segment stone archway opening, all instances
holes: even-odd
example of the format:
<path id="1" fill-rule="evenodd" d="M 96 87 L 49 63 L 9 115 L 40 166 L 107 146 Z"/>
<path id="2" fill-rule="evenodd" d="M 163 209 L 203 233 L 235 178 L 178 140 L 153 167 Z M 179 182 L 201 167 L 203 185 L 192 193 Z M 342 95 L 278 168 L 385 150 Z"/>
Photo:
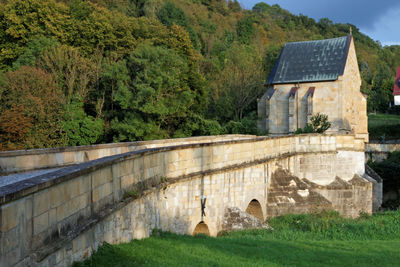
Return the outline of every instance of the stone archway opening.
<path id="1" fill-rule="evenodd" d="M 197 224 L 193 232 L 193 235 L 203 234 L 209 236 L 210 236 L 209 229 L 207 225 L 208 224 L 205 224 L 202 220 L 201 222 Z"/>
<path id="2" fill-rule="evenodd" d="M 246 210 L 247 213 L 255 217 L 261 221 L 263 222 L 264 220 L 264 218 L 261 205 L 258 200 L 254 199 L 249 203 L 249 204 Z"/>

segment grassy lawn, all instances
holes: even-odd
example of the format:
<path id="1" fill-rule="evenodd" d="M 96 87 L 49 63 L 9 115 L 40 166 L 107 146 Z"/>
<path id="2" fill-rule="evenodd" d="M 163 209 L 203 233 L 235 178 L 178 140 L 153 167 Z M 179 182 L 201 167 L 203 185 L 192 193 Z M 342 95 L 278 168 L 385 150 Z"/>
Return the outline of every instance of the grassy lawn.
<path id="1" fill-rule="evenodd" d="M 89 259 L 84 262 L 75 263 L 75 266 L 207 266 L 349 266 L 400 266 L 400 211 L 377 214 L 356 219 L 344 219 L 335 213 L 330 212 L 310 215 L 290 215 L 269 220 L 270 225 L 274 227 L 274 231 L 264 230 L 238 231 L 215 238 L 203 236 L 181 236 L 169 233 L 156 232 L 152 237 L 141 240 L 135 240 L 127 244 L 113 245 L 104 245 Z"/>
<path id="2" fill-rule="evenodd" d="M 386 140 L 395 139 L 400 139 L 400 115 L 384 114 L 369 114 L 368 117 L 368 127 L 370 135 L 370 140 L 378 140 L 382 139 L 383 134 Z"/>

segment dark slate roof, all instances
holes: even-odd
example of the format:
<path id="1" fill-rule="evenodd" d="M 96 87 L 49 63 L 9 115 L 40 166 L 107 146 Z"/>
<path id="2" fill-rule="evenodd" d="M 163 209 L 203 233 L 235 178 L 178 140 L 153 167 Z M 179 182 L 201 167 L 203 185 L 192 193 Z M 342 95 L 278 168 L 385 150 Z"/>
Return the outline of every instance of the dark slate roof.
<path id="1" fill-rule="evenodd" d="M 300 42 L 286 43 L 282 50 L 280 55 L 273 69 L 270 74 L 266 83 L 268 85 L 275 84 L 294 83 L 337 80 L 339 75 L 343 75 L 343 74 L 352 36 L 348 35 L 349 36 L 331 39 L 310 41 Z"/>

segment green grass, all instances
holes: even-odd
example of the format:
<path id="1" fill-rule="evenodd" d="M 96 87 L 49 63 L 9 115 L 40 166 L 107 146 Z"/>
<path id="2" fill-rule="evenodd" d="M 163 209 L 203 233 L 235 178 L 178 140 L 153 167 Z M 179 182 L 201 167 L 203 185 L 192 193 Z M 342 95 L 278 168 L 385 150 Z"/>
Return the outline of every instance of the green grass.
<path id="1" fill-rule="evenodd" d="M 368 117 L 368 122 L 369 126 L 374 127 L 378 127 L 386 125 L 396 125 L 400 124 L 400 115 L 386 114 L 382 114 L 376 113 L 378 114 L 369 114 Z"/>
<path id="2" fill-rule="evenodd" d="M 216 238 L 201 236 L 181 236 L 170 233 L 156 232 L 152 237 L 141 240 L 135 240 L 129 243 L 117 245 L 104 244 L 91 258 L 83 262 L 76 263 L 75 266 L 215 266 L 359 266 L 400 266 L 400 211 L 377 214 L 373 216 L 363 216 L 358 219 L 345 219 L 333 212 L 325 212 L 320 214 L 304 215 L 291 215 L 275 218 L 269 221 L 274 230 L 252 230 L 235 232 Z"/>
<path id="3" fill-rule="evenodd" d="M 371 140 L 380 140 L 384 137 L 385 140 L 396 139 L 400 139 L 400 115 L 386 114 L 369 114 L 368 117 L 368 128 Z"/>

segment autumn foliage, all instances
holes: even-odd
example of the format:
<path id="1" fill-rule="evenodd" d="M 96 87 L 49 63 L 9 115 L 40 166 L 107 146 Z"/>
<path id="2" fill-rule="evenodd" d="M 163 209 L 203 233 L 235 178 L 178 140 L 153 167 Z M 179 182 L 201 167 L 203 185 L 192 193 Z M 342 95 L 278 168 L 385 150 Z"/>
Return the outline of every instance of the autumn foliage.
<path id="1" fill-rule="evenodd" d="M 303 15 L 294 15 L 276 5 L 269 5 L 262 2 L 255 5 L 252 10 L 244 10 L 236 0 L 31 0 L 0 0 L 0 150 L 39 148 L 59 146 L 89 145 L 96 143 L 117 142 L 201 135 L 233 133 L 259 134 L 257 127 L 256 101 L 263 93 L 265 79 L 273 67 L 285 42 L 332 38 L 347 35 L 351 25 L 358 54 L 358 60 L 363 81 L 362 90 L 368 94 L 368 110 L 385 111 L 391 98 L 392 78 L 396 66 L 400 65 L 400 46 L 383 47 L 360 32 L 354 25 L 333 23 L 325 18 L 318 21 Z"/>
<path id="2" fill-rule="evenodd" d="M 2 149 L 29 148 L 37 148 L 64 145 L 65 139 L 62 132 L 61 125 L 63 113 L 64 98 L 62 92 L 51 75 L 40 69 L 32 67 L 23 67 L 16 71 L 7 73 L 2 88 L 2 94 L 0 100 L 0 138 L 2 145 Z"/>

